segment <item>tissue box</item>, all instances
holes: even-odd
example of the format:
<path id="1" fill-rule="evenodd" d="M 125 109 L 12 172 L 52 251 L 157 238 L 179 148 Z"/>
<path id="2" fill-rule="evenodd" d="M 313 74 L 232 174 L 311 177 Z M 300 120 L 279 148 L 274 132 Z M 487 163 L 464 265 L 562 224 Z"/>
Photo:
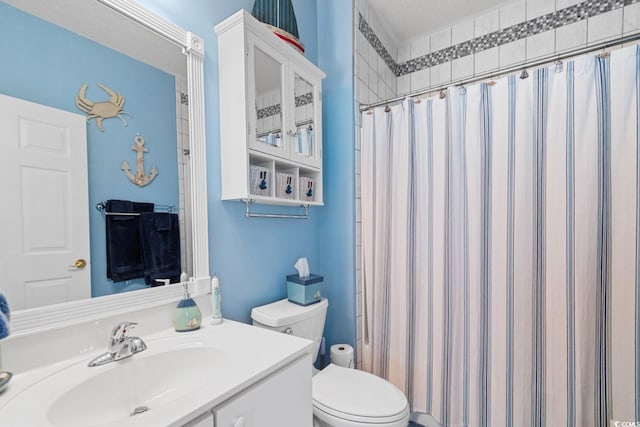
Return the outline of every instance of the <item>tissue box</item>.
<path id="1" fill-rule="evenodd" d="M 287 276 L 287 292 L 288 300 L 296 304 L 304 306 L 319 302 L 321 299 L 321 290 L 323 282 L 323 276 L 312 274 L 306 278 L 300 278 L 298 274 L 296 274 Z"/>

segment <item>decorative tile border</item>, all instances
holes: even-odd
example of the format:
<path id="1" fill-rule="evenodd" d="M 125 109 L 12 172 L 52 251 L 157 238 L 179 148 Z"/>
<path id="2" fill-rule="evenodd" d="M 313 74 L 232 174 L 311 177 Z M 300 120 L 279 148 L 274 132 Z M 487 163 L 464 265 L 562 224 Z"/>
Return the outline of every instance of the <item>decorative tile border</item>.
<path id="1" fill-rule="evenodd" d="M 257 110 L 257 118 L 261 119 L 275 115 L 281 114 L 281 108 L 280 104 L 276 104 Z M 313 103 L 313 95 L 310 91 L 309 93 L 297 96 L 295 99 L 295 106 L 299 107 Z"/>
<path id="2" fill-rule="evenodd" d="M 188 94 L 181 92 L 180 93 L 180 101 L 182 105 L 188 105 Z"/>
<path id="3" fill-rule="evenodd" d="M 397 62 L 396 62 L 382 43 L 378 37 L 361 14 L 359 14 L 359 30 L 378 54 L 384 61 L 391 70 L 396 74 L 396 69 L 398 66 Z"/>
<path id="4" fill-rule="evenodd" d="M 276 115 L 280 115 L 281 113 L 281 105 L 279 104 L 275 104 L 277 105 L 273 105 L 260 109 L 257 110 L 257 119 L 261 119 Z"/>
<path id="5" fill-rule="evenodd" d="M 395 75 L 397 77 L 401 76 L 444 63 L 469 55 L 509 43 L 570 24 L 635 3 L 640 0 L 587 0 L 572 6 L 493 32 L 407 61 L 403 63 L 397 63 L 392 57 L 361 14 L 359 14 L 359 30 Z"/>
<path id="6" fill-rule="evenodd" d="M 295 106 L 298 107 L 306 105 L 313 103 L 313 94 L 310 92 L 296 97 L 295 100 Z"/>

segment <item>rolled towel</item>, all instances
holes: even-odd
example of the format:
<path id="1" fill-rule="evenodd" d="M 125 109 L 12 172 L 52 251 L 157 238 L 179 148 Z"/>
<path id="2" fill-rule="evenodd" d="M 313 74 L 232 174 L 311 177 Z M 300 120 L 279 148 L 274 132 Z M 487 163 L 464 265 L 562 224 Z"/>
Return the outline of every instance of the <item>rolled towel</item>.
<path id="1" fill-rule="evenodd" d="M 7 319 L 4 314 L 0 312 L 0 339 L 6 338 L 9 334 L 10 333 L 9 328 L 9 323 Z"/>
<path id="2" fill-rule="evenodd" d="M 4 314 L 8 321 L 9 319 L 10 321 L 10 309 L 8 303 L 6 299 L 2 293 L 0 293 L 0 312 Z"/>

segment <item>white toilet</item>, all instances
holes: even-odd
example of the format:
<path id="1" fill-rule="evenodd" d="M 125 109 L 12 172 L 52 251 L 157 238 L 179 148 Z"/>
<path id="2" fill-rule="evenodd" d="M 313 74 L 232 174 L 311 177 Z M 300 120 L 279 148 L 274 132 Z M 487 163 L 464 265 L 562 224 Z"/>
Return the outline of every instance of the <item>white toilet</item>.
<path id="1" fill-rule="evenodd" d="M 366 372 L 330 364 L 323 370 L 316 373 L 312 380 L 314 427 L 407 427 L 410 413 L 406 397 L 398 388 L 381 378 Z M 312 359 L 315 359 L 318 353 L 325 321 L 328 302 L 325 298 L 318 303 L 302 307 L 284 299 L 270 304 L 253 308 L 251 314 L 254 325 L 313 340 Z"/>

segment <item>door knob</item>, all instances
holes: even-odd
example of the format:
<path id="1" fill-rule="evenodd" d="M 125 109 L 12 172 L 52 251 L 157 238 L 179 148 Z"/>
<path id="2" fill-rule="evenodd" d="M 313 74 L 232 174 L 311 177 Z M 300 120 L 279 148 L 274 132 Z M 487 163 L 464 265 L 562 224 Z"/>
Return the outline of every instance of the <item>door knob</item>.
<path id="1" fill-rule="evenodd" d="M 74 264 L 75 265 L 70 265 L 69 267 L 80 269 L 82 269 L 86 267 L 87 263 L 87 261 L 83 259 L 77 259 Z"/>

